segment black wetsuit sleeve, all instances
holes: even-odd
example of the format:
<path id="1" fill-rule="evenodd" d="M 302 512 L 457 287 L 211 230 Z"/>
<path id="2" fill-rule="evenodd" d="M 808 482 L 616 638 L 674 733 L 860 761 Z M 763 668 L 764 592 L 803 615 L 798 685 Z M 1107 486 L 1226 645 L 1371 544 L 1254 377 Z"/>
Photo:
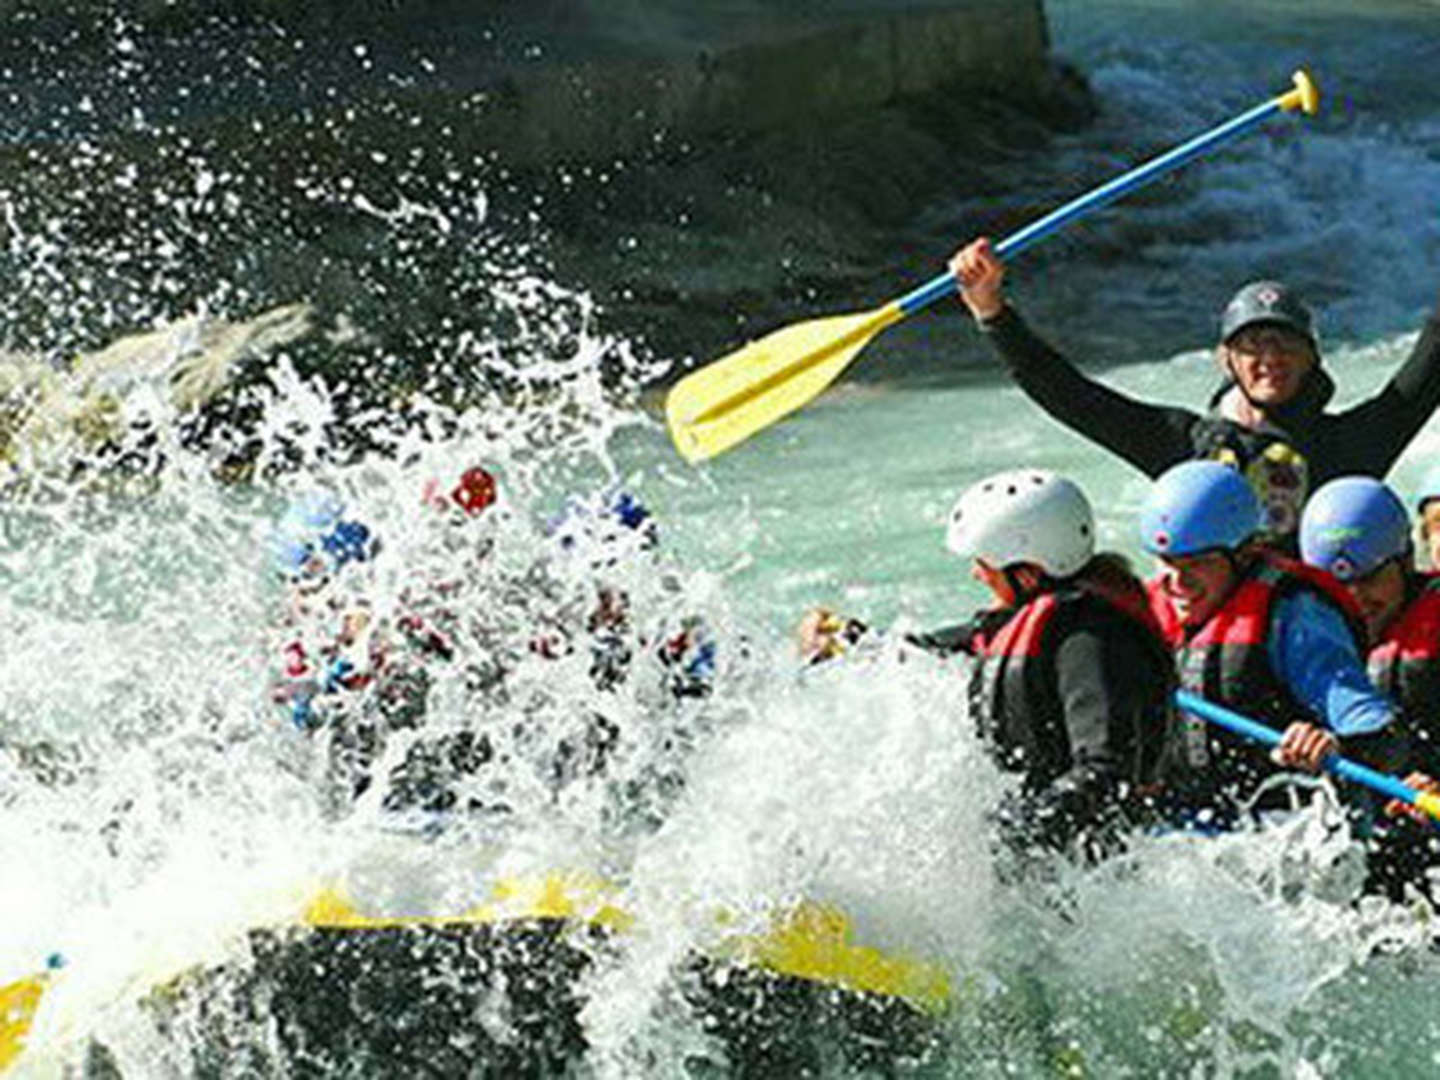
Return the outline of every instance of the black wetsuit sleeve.
<path id="1" fill-rule="evenodd" d="M 1055 657 L 1057 687 L 1063 710 L 1064 735 L 1070 749 L 1071 767 L 1043 788 L 1007 808 L 1002 828 L 1010 829 L 1022 845 L 1036 842 L 1062 850 L 1080 830 L 1104 822 L 1122 795 L 1122 783 L 1149 779 L 1138 774 L 1153 763 L 1163 731 L 1147 729 L 1153 719 L 1154 677 L 1164 677 L 1135 635 L 1109 629 L 1084 627 L 1070 632 L 1059 645 Z"/>
<path id="2" fill-rule="evenodd" d="M 979 642 L 983 635 L 995 634 L 1014 614 L 1013 610 L 997 610 L 980 611 L 965 623 L 937 630 L 906 634 L 904 640 L 907 644 L 940 657 L 946 657 L 958 654 L 975 655 L 979 648 Z"/>
<path id="3" fill-rule="evenodd" d="M 1171 466 L 1195 456 L 1191 432 L 1199 417 L 1188 410 L 1139 402 L 1084 376 L 1074 365 L 1034 333 L 1015 310 L 1007 305 L 995 318 L 982 324 L 982 328 L 1022 391 L 1054 419 L 1113 452 L 1149 476 L 1157 476 Z"/>
<path id="4" fill-rule="evenodd" d="M 974 655 L 976 650 L 974 642 L 974 629 L 968 625 L 946 628 L 941 630 L 920 632 L 905 635 L 904 640 L 907 644 L 942 658 L 959 654 Z"/>
<path id="5" fill-rule="evenodd" d="M 1055 655 L 1056 675 L 1073 766 L 1051 784 L 1062 797 L 1081 792 L 1085 809 L 1094 810 L 1132 770 L 1127 765 L 1136 757 L 1145 734 L 1141 728 L 1153 691 L 1146 677 L 1154 667 L 1132 636 L 1080 628 L 1063 639 Z"/>
<path id="6" fill-rule="evenodd" d="M 1364 471 L 1383 476 L 1433 414 L 1440 402 L 1440 310 L 1426 322 L 1416 344 L 1407 360 L 1376 396 L 1335 416 L 1333 457 L 1351 471 Z"/>

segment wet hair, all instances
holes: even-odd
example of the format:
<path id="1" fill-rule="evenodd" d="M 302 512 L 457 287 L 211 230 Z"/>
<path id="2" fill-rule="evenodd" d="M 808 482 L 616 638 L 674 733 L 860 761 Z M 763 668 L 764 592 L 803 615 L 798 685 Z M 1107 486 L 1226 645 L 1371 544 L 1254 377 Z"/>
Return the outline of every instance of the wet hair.
<path id="1" fill-rule="evenodd" d="M 1119 586 L 1128 581 L 1139 580 L 1128 557 L 1119 552 L 1097 552 L 1077 575 L 1105 584 L 1111 584 Z"/>

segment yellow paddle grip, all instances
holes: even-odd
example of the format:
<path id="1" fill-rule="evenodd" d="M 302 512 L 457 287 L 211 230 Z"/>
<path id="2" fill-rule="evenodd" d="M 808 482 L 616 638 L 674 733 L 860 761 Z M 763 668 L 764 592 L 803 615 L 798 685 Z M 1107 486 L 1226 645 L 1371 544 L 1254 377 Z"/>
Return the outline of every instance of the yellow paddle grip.
<path id="1" fill-rule="evenodd" d="M 1416 793 L 1415 806 L 1434 819 L 1440 820 L 1440 793 L 1425 791 L 1420 791 Z"/>
<path id="2" fill-rule="evenodd" d="M 1281 108 L 1287 111 L 1301 110 L 1308 115 L 1316 115 L 1319 103 L 1319 89 L 1307 70 L 1302 68 L 1296 71 L 1292 78 L 1294 88 L 1276 100 Z"/>

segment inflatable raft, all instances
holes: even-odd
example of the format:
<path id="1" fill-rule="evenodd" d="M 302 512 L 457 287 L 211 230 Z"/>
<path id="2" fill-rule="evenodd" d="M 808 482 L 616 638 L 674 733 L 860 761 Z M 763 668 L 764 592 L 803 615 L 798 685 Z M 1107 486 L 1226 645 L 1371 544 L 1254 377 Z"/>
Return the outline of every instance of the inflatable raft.
<path id="1" fill-rule="evenodd" d="M 539 879 L 498 881 L 485 902 L 452 916 L 370 915 L 336 890 L 320 890 L 293 924 L 251 929 L 239 959 L 191 968 L 149 986 L 140 1005 L 166 1048 L 165 1066 L 192 1075 L 219 1075 L 243 1061 L 249 1075 L 414 1075 L 419 1062 L 425 1075 L 503 1076 L 558 1075 L 586 1051 L 583 979 L 607 950 L 622 948 L 636 921 L 619 903 L 620 892 L 587 873 L 554 873 Z M 861 1071 L 922 1063 L 939 1051 L 937 1017 L 950 1002 L 951 984 L 941 967 L 857 942 L 852 922 L 835 906 L 804 900 L 785 909 L 760 933 L 724 932 L 725 916 L 717 913 L 718 945 L 707 955 L 688 955 L 673 976 L 691 1011 L 736 1076 L 814 1075 L 823 1064 Z M 39 1023 L 55 985 L 68 975 L 63 967 L 0 986 L 0 1073 L 23 1062 L 48 1059 L 43 1032 L 76 1029 L 73 1023 Z M 49 1048 L 49 1057 L 83 1054 L 87 1074 L 126 1075 L 103 1044 L 87 1035 L 88 1047 Z"/>

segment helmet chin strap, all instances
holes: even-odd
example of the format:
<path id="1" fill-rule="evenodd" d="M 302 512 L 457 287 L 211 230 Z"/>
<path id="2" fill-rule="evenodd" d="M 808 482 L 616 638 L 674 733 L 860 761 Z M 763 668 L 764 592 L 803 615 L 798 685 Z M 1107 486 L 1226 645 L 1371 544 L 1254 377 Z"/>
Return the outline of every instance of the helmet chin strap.
<path id="1" fill-rule="evenodd" d="M 1002 569 L 1001 574 L 1018 602 L 1028 601 L 1042 590 L 1049 576 L 1042 571 L 1039 571 L 1033 584 L 1027 585 L 1020 573 L 1020 564 L 1013 564 Z"/>
<path id="2" fill-rule="evenodd" d="M 1017 601 L 1024 599 L 1025 591 L 1019 577 L 1017 567 L 1012 565 L 1001 568 L 1000 572 L 1010 591 Z"/>

